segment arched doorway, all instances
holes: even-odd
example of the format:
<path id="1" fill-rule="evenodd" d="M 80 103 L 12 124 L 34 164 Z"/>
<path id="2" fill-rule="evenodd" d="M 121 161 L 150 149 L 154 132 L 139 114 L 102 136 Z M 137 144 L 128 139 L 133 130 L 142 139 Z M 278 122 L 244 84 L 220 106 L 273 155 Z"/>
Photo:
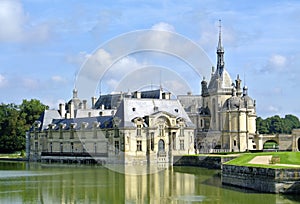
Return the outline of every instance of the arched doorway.
<path id="1" fill-rule="evenodd" d="M 264 143 L 263 148 L 264 149 L 279 149 L 279 147 L 278 143 L 274 140 L 268 140 Z"/>
<path id="2" fill-rule="evenodd" d="M 300 151 L 300 138 L 298 138 L 298 151 Z"/>

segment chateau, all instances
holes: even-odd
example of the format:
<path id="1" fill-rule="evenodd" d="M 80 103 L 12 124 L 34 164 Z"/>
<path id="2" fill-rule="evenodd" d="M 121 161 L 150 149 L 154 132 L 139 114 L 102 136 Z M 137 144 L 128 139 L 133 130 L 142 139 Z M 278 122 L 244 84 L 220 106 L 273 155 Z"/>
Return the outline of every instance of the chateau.
<path id="1" fill-rule="evenodd" d="M 59 110 L 46 110 L 35 123 L 27 135 L 27 154 L 30 160 L 49 161 L 95 161 L 101 163 L 124 163 L 128 164 L 141 163 L 149 164 L 156 163 L 173 163 L 173 157 L 204 152 L 239 152 L 256 149 L 259 142 L 256 133 L 256 103 L 248 94 L 248 89 L 245 85 L 242 89 L 239 74 L 234 83 L 225 67 L 221 31 L 220 29 L 217 50 L 217 66 L 212 68 L 211 78 L 208 83 L 204 77 L 201 86 L 201 95 L 194 95 L 190 94 L 177 96 L 177 99 L 172 99 L 171 94 L 160 89 L 154 90 L 102 95 L 98 98 L 92 97 L 90 109 L 87 105 L 87 101 L 79 99 L 77 89 L 73 89 L 73 97 L 68 103 L 59 105 Z"/>
<path id="2" fill-rule="evenodd" d="M 248 89 L 245 85 L 242 91 L 241 81 L 238 74 L 234 84 L 229 74 L 225 68 L 224 55 L 224 49 L 222 45 L 221 30 L 220 29 L 217 50 L 217 70 L 213 67 L 209 84 L 204 78 L 201 84 L 201 95 L 188 95 L 178 96 L 178 98 L 183 105 L 191 120 L 197 127 L 195 135 L 196 137 L 196 149 L 203 152 L 211 152 L 210 149 L 221 149 L 224 151 L 233 151 L 237 152 L 256 149 L 255 139 L 256 133 L 256 106 L 255 102 L 248 94 Z"/>

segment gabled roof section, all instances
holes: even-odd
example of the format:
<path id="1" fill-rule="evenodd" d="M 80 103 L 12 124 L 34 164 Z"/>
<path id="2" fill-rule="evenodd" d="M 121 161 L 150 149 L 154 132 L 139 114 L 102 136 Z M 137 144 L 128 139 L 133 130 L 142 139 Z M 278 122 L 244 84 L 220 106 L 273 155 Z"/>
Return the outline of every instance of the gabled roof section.
<path id="1" fill-rule="evenodd" d="M 40 126 L 38 129 L 40 131 L 46 129 L 50 123 L 51 123 L 53 119 L 61 119 L 61 115 L 59 114 L 58 110 L 45 110 L 40 116 L 38 120 L 36 121 L 39 121 L 41 125 Z M 33 127 L 31 127 L 30 131 L 33 131 Z"/>
<path id="2" fill-rule="evenodd" d="M 150 99 L 144 99 L 128 98 L 124 98 L 115 115 L 121 119 L 120 127 L 133 127 L 132 119 L 139 117 L 144 118 L 142 117 L 149 116 L 154 114 L 158 114 L 159 112 L 171 115 L 177 118 L 177 117 L 181 117 L 185 119 L 187 123 L 187 126 L 193 126 L 193 125 L 187 114 L 178 100 Z"/>

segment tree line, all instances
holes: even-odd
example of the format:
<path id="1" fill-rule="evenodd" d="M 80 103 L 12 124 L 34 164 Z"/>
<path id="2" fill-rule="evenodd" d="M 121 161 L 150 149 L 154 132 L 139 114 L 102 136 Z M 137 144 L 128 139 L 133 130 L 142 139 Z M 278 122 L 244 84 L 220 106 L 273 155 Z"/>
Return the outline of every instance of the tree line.
<path id="1" fill-rule="evenodd" d="M 261 117 L 257 117 L 256 123 L 257 129 L 257 131 L 261 134 L 291 134 L 292 130 L 296 128 L 300 128 L 300 123 L 299 118 L 293 115 L 289 114 L 282 118 L 277 115 L 263 119 Z"/>
<path id="2" fill-rule="evenodd" d="M 47 105 L 42 104 L 39 100 L 35 99 L 31 99 L 30 101 L 26 100 L 22 100 L 22 104 L 18 105 L 13 103 L 7 104 L 3 104 L 5 103 L 0 104 L 0 153 L 12 153 L 18 151 L 25 150 L 26 138 L 25 140 L 26 131 L 28 131 L 32 125 L 40 116 L 43 111 L 49 108 Z"/>

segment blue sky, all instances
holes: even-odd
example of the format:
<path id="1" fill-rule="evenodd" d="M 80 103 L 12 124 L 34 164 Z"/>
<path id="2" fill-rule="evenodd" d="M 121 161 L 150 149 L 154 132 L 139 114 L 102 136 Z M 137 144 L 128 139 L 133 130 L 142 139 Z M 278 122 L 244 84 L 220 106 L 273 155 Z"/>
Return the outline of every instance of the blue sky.
<path id="1" fill-rule="evenodd" d="M 266 117 L 278 114 L 282 116 L 286 114 L 294 114 L 300 117 L 300 99 L 298 89 L 300 85 L 300 42 L 298 33 L 300 29 L 300 1 L 241 1 L 201 0 L 193 1 L 189 0 L 171 1 L 153 0 L 149 1 L 133 0 L 102 1 L 56 0 L 0 0 L 0 102 L 7 103 L 21 103 L 22 99 L 36 98 L 49 105 L 53 108 L 57 108 L 57 104 L 70 99 L 76 76 L 86 59 L 98 48 L 120 35 L 137 30 L 156 28 L 175 32 L 198 44 L 205 51 L 212 63 L 216 64 L 216 49 L 218 37 L 218 20 L 222 18 L 222 28 L 223 44 L 225 51 L 225 65 L 233 80 L 238 73 L 249 88 L 249 95 L 257 101 L 257 110 L 258 116 Z M 156 84 L 174 70 L 178 77 L 183 77 L 194 94 L 198 94 L 201 79 L 188 69 L 184 63 L 176 58 L 159 53 L 148 52 L 142 52 L 129 55 L 120 60 L 111 70 L 112 74 L 124 77 L 131 67 L 135 70 L 143 69 L 164 70 L 156 79 L 149 79 L 146 83 Z M 108 73 L 105 80 L 101 83 L 101 92 L 111 92 L 116 86 L 117 79 L 112 79 Z"/>

